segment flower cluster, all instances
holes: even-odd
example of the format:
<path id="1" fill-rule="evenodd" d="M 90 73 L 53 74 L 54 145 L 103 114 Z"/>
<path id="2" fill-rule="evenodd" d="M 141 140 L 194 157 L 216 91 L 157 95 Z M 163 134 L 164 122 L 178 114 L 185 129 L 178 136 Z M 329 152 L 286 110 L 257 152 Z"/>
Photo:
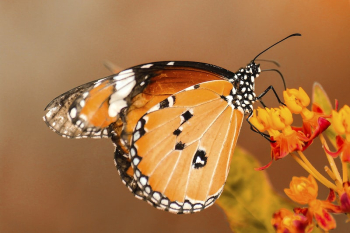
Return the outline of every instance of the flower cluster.
<path id="1" fill-rule="evenodd" d="M 315 108 L 311 111 L 306 108 L 310 103 L 310 98 L 300 86 L 299 90 L 295 89 L 287 89 L 283 94 L 286 106 L 282 106 L 279 108 L 266 109 L 258 108 L 256 111 L 255 109 L 250 121 L 260 132 L 266 131 L 269 133 L 271 141 L 271 162 L 263 167 L 256 169 L 261 170 L 265 169 L 271 165 L 272 161 L 284 158 L 286 156 L 292 152 L 297 151 L 304 151 L 312 142 L 317 136 L 329 127 L 330 123 L 326 118 L 327 117 L 320 108 Z M 300 114 L 303 120 L 303 124 L 302 127 L 292 127 L 293 120 L 292 113 L 296 114 Z"/>
<path id="2" fill-rule="evenodd" d="M 350 107 L 346 105 L 338 111 L 337 102 L 334 110 L 327 115 L 325 114 L 321 103 L 313 103 L 311 111 L 307 108 L 310 104 L 310 98 L 301 87 L 298 89 L 287 89 L 283 94 L 285 105 L 278 108 L 258 108 L 253 114 L 251 118 L 251 123 L 261 132 L 267 131 L 269 133 L 271 142 L 271 162 L 263 167 L 257 168 L 257 170 L 263 170 L 270 166 L 273 161 L 283 158 L 290 154 L 294 160 L 300 164 L 304 169 L 310 173 L 309 177 L 293 177 L 289 189 L 284 190 L 287 196 L 295 202 L 301 205 L 307 205 L 307 207 L 300 207 L 294 208 L 294 213 L 286 209 L 281 209 L 274 214 L 272 220 L 272 224 L 277 232 L 310 232 L 317 226 L 327 232 L 337 226 L 332 214 L 343 213 L 350 215 L 350 183 L 348 180 L 348 171 L 350 159 Z M 325 166 L 325 170 L 332 180 L 329 180 L 313 167 L 305 155 L 304 152 L 316 138 L 320 139 L 330 166 Z M 330 189 L 330 192 L 326 200 L 322 200 L 318 199 L 318 187 L 316 180 Z M 329 129 L 330 133 L 325 134 L 337 149 L 333 153 L 329 148 L 323 133 L 331 124 L 333 127 Z M 296 127 L 292 126 L 293 120 L 293 114 L 299 114 L 303 121 L 302 127 Z M 338 157 L 342 160 L 342 177 L 333 159 Z"/>

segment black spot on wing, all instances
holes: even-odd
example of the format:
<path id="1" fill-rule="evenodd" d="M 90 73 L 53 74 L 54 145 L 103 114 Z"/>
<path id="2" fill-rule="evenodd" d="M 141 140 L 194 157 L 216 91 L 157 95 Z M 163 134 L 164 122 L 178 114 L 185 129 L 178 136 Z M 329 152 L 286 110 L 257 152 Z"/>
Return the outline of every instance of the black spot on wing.
<path id="1" fill-rule="evenodd" d="M 195 169 L 197 169 L 201 168 L 205 166 L 207 162 L 206 152 L 203 150 L 199 150 L 201 149 L 197 150 L 193 159 L 192 164 L 193 165 Z"/>
<path id="2" fill-rule="evenodd" d="M 183 150 L 185 146 L 185 144 L 180 141 L 181 142 L 178 142 L 175 146 L 175 150 Z"/>
<path id="3" fill-rule="evenodd" d="M 194 89 L 198 89 L 200 86 L 201 85 L 198 84 L 194 85 Z"/>
<path id="4" fill-rule="evenodd" d="M 173 105 L 175 102 L 175 96 L 172 96 L 164 100 L 159 103 L 159 109 L 163 109 L 166 108 L 173 106 Z"/>
<path id="5" fill-rule="evenodd" d="M 181 133 L 182 132 L 181 129 L 177 128 L 179 129 L 176 129 L 173 133 L 174 135 L 179 136 Z"/>
<path id="6" fill-rule="evenodd" d="M 169 100 L 167 99 L 164 100 L 159 103 L 159 109 L 163 109 L 169 107 Z"/>
<path id="7" fill-rule="evenodd" d="M 193 117 L 193 114 L 189 111 L 185 111 L 187 112 L 184 112 L 181 116 L 182 123 L 180 124 L 183 124 L 187 121 Z"/>

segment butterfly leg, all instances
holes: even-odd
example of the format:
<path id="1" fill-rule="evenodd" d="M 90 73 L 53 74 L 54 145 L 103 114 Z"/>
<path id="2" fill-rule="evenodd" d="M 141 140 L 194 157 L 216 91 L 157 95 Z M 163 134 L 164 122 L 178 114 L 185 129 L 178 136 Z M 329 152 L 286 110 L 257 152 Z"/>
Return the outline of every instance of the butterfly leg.
<path id="1" fill-rule="evenodd" d="M 248 119 L 246 119 L 250 126 L 250 129 L 254 132 L 260 134 L 262 136 L 270 142 L 276 142 L 270 139 L 270 135 L 268 134 L 263 133 L 254 126 L 250 121 L 250 119 L 253 115 L 253 111 L 251 111 L 248 117 L 246 118 Z"/>
<path id="2" fill-rule="evenodd" d="M 258 99 L 260 103 L 265 107 L 267 106 L 261 101 L 261 98 L 265 96 L 270 90 L 274 90 L 273 91 L 279 103 L 280 104 L 285 106 L 285 105 L 280 99 L 273 86 L 272 85 L 270 86 L 262 93 L 256 98 L 257 101 Z"/>

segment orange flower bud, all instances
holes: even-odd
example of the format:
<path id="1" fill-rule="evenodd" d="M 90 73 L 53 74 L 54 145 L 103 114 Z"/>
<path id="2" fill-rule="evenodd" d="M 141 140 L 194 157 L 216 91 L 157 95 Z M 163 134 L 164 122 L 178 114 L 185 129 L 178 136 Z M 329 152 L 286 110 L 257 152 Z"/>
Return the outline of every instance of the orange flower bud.
<path id="1" fill-rule="evenodd" d="M 300 204 L 306 204 L 310 202 L 311 201 L 316 199 L 318 194 L 318 186 L 315 180 L 312 175 L 308 175 L 310 176 L 308 178 L 304 177 L 293 177 L 291 182 L 290 185 L 290 189 L 284 189 L 284 191 L 288 197 L 292 199 L 294 201 Z"/>

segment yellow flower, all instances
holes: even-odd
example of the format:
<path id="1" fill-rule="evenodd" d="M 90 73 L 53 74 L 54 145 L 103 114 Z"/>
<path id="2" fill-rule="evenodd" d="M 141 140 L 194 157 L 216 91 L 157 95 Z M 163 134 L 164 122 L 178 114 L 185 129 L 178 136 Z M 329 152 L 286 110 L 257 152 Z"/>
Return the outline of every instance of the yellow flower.
<path id="1" fill-rule="evenodd" d="M 287 136 L 293 133 L 293 131 L 290 125 L 293 123 L 293 119 L 291 111 L 286 107 L 285 106 L 281 106 L 280 108 L 267 109 L 267 110 L 269 113 L 269 115 L 271 123 L 271 128 L 275 130 L 280 130 Z"/>
<path id="2" fill-rule="evenodd" d="M 318 186 L 315 180 L 312 175 L 308 175 L 310 176 L 308 178 L 304 177 L 293 177 L 291 182 L 290 185 L 290 189 L 284 189 L 284 191 L 288 197 L 292 199 L 294 201 L 300 204 L 307 204 L 312 201 L 316 199 L 318 194 Z"/>
<path id="3" fill-rule="evenodd" d="M 270 118 L 269 109 L 263 109 L 259 107 L 257 110 L 254 110 L 253 115 L 250 119 L 250 122 L 261 132 L 268 131 L 269 135 L 272 136 L 277 136 L 281 133 L 280 132 L 274 129 L 272 129 L 272 123 Z"/>
<path id="4" fill-rule="evenodd" d="M 283 92 L 283 96 L 285 101 L 285 103 L 287 106 L 292 112 L 297 114 L 302 112 L 310 103 L 310 99 L 309 97 L 303 89 L 304 88 L 299 87 L 299 90 L 295 89 L 288 89 Z"/>

